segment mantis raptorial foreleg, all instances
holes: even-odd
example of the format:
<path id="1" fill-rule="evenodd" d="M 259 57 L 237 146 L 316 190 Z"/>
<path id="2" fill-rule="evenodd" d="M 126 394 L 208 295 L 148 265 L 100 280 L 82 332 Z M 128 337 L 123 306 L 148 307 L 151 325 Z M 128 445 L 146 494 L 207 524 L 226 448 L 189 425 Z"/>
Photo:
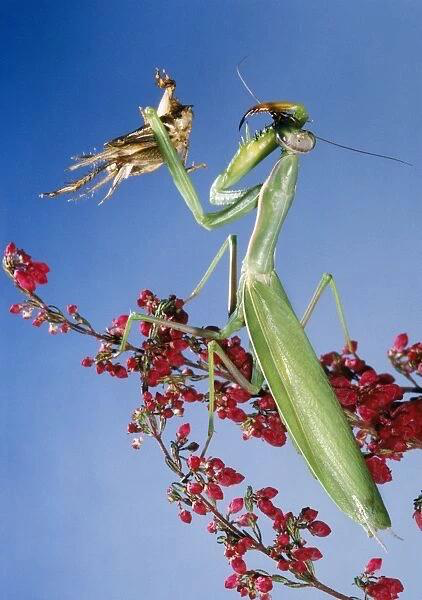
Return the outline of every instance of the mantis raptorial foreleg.
<path id="1" fill-rule="evenodd" d="M 343 306 L 333 275 L 329 273 L 324 273 L 322 276 L 320 281 L 317 286 L 300 322 L 303 327 L 305 328 L 325 288 L 329 285 L 333 294 L 336 306 L 336 310 L 347 346 L 352 353 L 353 351 L 351 340 Z"/>

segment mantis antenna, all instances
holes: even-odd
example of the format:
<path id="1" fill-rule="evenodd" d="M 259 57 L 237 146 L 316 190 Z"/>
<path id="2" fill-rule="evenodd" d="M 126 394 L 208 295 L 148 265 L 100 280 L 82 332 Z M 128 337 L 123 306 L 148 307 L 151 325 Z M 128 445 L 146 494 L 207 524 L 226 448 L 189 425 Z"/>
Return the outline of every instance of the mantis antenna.
<path id="1" fill-rule="evenodd" d="M 386 155 L 371 152 L 340 144 L 316 135 L 315 134 L 315 138 L 319 140 L 329 144 L 340 148 L 367 155 L 382 158 L 403 164 L 409 166 L 413 166 L 413 164 L 398 158 Z M 244 56 L 239 62 L 236 67 L 237 73 L 241 81 L 245 88 L 252 97 L 261 105 L 262 102 L 251 89 L 246 82 L 240 71 L 240 65 L 246 60 L 247 56 Z"/>
<path id="2" fill-rule="evenodd" d="M 238 63 L 236 67 L 236 70 L 239 77 L 241 81 L 245 88 L 249 93 L 259 104 L 262 102 L 254 93 L 250 88 L 243 77 L 240 71 L 240 66 L 247 58 L 247 56 L 244 56 Z"/>
<path id="3" fill-rule="evenodd" d="M 386 155 L 379 154 L 351 147 L 334 142 L 323 138 L 319 136 L 315 135 L 316 139 L 343 149 L 345 149 L 359 153 L 391 160 L 408 166 L 413 166 L 413 164 L 398 158 Z"/>

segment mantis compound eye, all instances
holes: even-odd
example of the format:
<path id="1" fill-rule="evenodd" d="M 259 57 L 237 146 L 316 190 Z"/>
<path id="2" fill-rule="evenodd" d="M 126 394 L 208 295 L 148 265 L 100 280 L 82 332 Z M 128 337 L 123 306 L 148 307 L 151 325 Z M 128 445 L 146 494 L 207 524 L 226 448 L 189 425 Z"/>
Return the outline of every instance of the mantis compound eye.
<path id="1" fill-rule="evenodd" d="M 311 151 L 315 147 L 316 141 L 314 134 L 306 130 L 288 131 L 276 134 L 276 139 L 278 144 L 290 152 L 300 154 L 304 154 Z"/>

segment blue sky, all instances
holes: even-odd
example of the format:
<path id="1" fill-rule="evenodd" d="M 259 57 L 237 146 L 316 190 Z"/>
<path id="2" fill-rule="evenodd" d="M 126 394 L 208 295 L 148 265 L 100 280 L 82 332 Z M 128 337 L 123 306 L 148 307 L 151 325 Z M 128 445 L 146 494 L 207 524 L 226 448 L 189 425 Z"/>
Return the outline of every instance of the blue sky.
<path id="1" fill-rule="evenodd" d="M 411 168 L 318 144 L 314 152 L 303 158 L 296 202 L 280 239 L 276 266 L 295 307 L 302 312 L 322 272 L 334 272 L 343 298 L 353 338 L 359 339 L 361 355 L 379 371 L 388 369 L 385 352 L 395 335 L 406 330 L 415 342 L 420 333 L 421 263 L 419 235 L 421 219 L 421 4 L 415 1 L 327 2 L 239 1 L 187 2 L 40 2 L 3 2 L 0 11 L 2 144 L 1 235 L 4 245 L 11 240 L 51 266 L 50 283 L 41 293 L 46 300 L 60 306 L 75 302 L 98 329 L 107 326 L 115 316 L 134 307 L 138 291 L 147 287 L 164 296 L 173 292 L 183 297 L 189 292 L 228 233 L 238 233 L 241 252 L 245 249 L 253 219 L 210 233 L 197 227 L 164 170 L 125 182 L 113 198 L 99 208 L 94 198 L 72 203 L 38 198 L 38 194 L 62 185 L 71 156 L 100 147 L 104 141 L 139 127 L 138 106 L 156 105 L 160 95 L 152 80 L 155 66 L 164 67 L 177 81 L 178 97 L 196 110 L 189 158 L 208 163 L 208 169 L 192 176 L 205 203 L 210 184 L 238 147 L 238 119 L 253 102 L 234 73 L 237 62 L 248 55 L 242 69 L 251 87 L 265 100 L 289 99 L 305 102 L 313 120 L 312 129 L 321 136 L 372 151 L 396 155 L 416 165 Z M 7 313 L 8 306 L 20 298 L 4 277 L 1 284 L 2 366 L 2 475 L 6 481 L 1 499 L 5 545 L 2 587 L 8 600 L 69 600 L 157 598 L 231 598 L 236 593 L 224 591 L 223 580 L 230 572 L 220 549 L 204 530 L 205 522 L 198 517 L 190 528 L 182 524 L 164 496 L 171 478 L 151 440 L 136 454 L 124 429 L 140 395 L 135 380 L 117 381 L 79 367 L 80 358 L 95 351 L 93 341 L 72 335 L 53 338 Z M 335 533 L 319 544 L 326 557 L 317 565 L 321 580 L 353 595 L 352 580 L 370 557 L 384 554 L 380 548 L 334 508 L 290 447 L 275 451 L 258 442 L 243 443 L 234 427 L 220 423 L 213 453 L 227 459 L 255 486 L 276 485 L 282 508 L 297 510 L 306 504 L 316 507 Z M 420 489 L 420 463 L 415 452 L 394 467 L 394 480 L 382 490 L 401 541 L 386 535 L 385 573 L 407 583 L 405 598 L 417 598 L 416 547 L 421 538 L 411 518 L 411 501 Z M 225 267 L 221 267 L 191 310 L 191 323 L 225 323 Z M 331 297 L 326 295 L 308 330 L 317 353 L 341 347 L 342 340 Z M 190 419 L 200 440 L 206 430 L 206 414 L 196 409 Z M 273 598 L 319 597 L 317 592 L 279 589 Z M 247 181 L 258 182 L 272 166 L 272 157 Z"/>

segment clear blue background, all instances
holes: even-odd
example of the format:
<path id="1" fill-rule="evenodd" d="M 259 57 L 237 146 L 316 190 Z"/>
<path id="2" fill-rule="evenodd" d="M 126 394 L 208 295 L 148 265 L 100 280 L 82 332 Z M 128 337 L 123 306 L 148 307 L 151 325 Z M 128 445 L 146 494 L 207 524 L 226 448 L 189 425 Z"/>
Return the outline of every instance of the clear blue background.
<path id="1" fill-rule="evenodd" d="M 422 7 L 419 1 L 231 1 L 161 2 L 141 1 L 3 2 L 0 9 L 2 150 L 1 169 L 1 233 L 5 245 L 10 239 L 52 267 L 49 286 L 40 290 L 46 301 L 62 306 L 76 302 L 97 328 L 107 327 L 113 317 L 134 307 L 138 291 L 147 286 L 159 294 L 187 295 L 227 233 L 238 233 L 243 251 L 254 219 L 209 234 L 195 224 L 164 169 L 143 178 L 132 178 L 101 208 L 92 198 L 69 204 L 64 199 L 42 200 L 37 196 L 64 183 L 69 158 L 139 126 L 138 105 L 156 105 L 160 95 L 152 80 L 154 66 L 165 67 L 177 81 L 178 97 L 196 108 L 190 159 L 208 162 L 208 170 L 193 175 L 204 202 L 211 182 L 237 148 L 239 118 L 253 102 L 236 77 L 235 64 L 247 54 L 243 73 L 260 98 L 302 100 L 311 111 L 314 132 L 342 143 L 399 156 L 415 163 L 413 168 L 320 145 L 302 163 L 296 203 L 280 239 L 277 267 L 295 306 L 302 312 L 322 271 L 333 271 L 342 293 L 353 337 L 359 340 L 362 356 L 381 371 L 388 369 L 385 352 L 396 334 L 407 330 L 415 341 L 420 334 L 421 262 L 421 37 Z M 81 357 L 96 352 L 93 341 L 72 334 L 55 338 L 6 313 L 9 305 L 20 298 L 5 278 L 1 279 L 2 372 L 2 433 L 3 597 L 12 600 L 133 600 L 137 598 L 235 598 L 235 592 L 225 592 L 222 581 L 231 572 L 215 539 L 204 532 L 206 519 L 197 517 L 189 528 L 178 520 L 176 507 L 166 504 L 165 491 L 171 479 L 153 442 L 148 439 L 139 454 L 133 451 L 125 431 L 129 416 L 140 400 L 136 379 L 118 381 L 79 366 Z M 316 565 L 321 580 L 349 594 L 358 594 L 351 581 L 371 556 L 384 556 L 384 574 L 401 578 L 406 585 L 405 599 L 421 599 L 418 555 L 421 536 L 411 518 L 413 500 L 421 486 L 417 452 L 407 454 L 401 464 L 393 464 L 394 481 L 382 488 L 395 528 L 405 541 L 386 535 L 387 555 L 356 526 L 334 508 L 290 446 L 277 451 L 255 440 L 244 444 L 233 424 L 220 423 L 212 451 L 246 474 L 252 486 L 279 486 L 278 506 L 296 511 L 309 504 L 333 527 L 333 535 L 318 544 L 326 556 Z M 222 265 L 202 296 L 191 308 L 191 323 L 224 323 L 226 274 Z M 340 348 L 342 339 L 331 298 L 326 295 L 308 331 L 318 353 Z M 202 440 L 206 426 L 206 412 L 195 406 L 190 417 L 196 439 Z M 274 598 L 323 597 L 317 591 L 275 590 Z M 254 183 L 266 174 L 274 161 L 273 157 L 249 180 Z M 266 566 L 250 553 L 247 564 Z"/>

